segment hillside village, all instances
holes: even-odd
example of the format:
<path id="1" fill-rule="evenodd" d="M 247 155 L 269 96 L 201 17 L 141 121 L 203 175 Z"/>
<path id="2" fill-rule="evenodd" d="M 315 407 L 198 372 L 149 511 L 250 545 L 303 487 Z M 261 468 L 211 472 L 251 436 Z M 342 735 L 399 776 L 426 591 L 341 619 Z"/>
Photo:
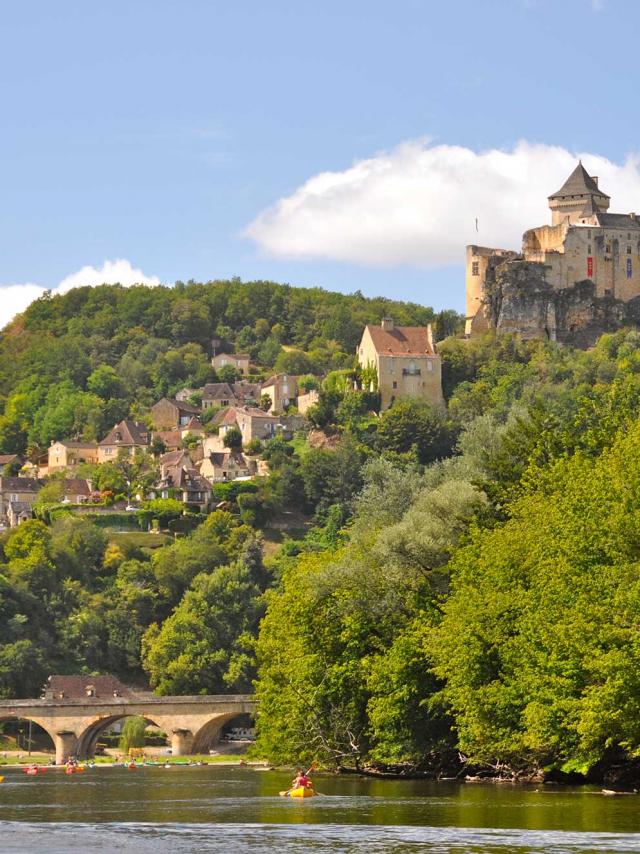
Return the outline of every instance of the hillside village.
<path id="1" fill-rule="evenodd" d="M 97 442 L 62 436 L 52 440 L 47 451 L 28 458 L 18 454 L 0 454 L 0 529 L 12 528 L 55 507 L 70 513 L 115 514 L 134 513 L 147 501 L 174 499 L 184 504 L 185 512 L 202 514 L 228 505 L 217 485 L 236 482 L 249 484 L 269 474 L 269 463 L 261 457 L 266 442 L 279 438 L 288 441 L 296 435 L 307 435 L 313 426 L 313 413 L 321 398 L 324 377 L 298 376 L 280 372 L 260 380 L 260 366 L 251 363 L 248 354 L 219 352 L 211 356 L 211 365 L 220 380 L 197 388 L 186 387 L 153 403 L 144 420 L 122 419 Z M 418 398 L 438 407 L 443 403 L 441 360 L 435 349 L 431 327 L 399 326 L 388 316 L 378 325 L 365 325 L 352 371 L 342 371 L 345 389 L 363 389 L 373 396 L 372 418 L 399 400 Z M 119 467 L 124 478 L 124 492 L 98 486 L 87 472 L 101 472 L 104 466 Z M 125 471 L 132 460 L 146 471 L 143 479 Z M 43 490 L 49 494 L 43 502 Z"/>

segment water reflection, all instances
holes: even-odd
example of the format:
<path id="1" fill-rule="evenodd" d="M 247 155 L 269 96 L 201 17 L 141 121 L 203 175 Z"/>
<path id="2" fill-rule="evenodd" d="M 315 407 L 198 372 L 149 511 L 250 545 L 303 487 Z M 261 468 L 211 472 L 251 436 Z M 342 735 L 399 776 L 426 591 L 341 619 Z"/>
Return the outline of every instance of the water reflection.
<path id="1" fill-rule="evenodd" d="M 430 850 L 435 851 L 557 851 L 640 851 L 640 797 L 606 798 L 595 788 L 527 787 L 323 777 L 316 778 L 322 798 L 295 800 L 278 798 L 278 791 L 288 786 L 290 774 L 221 767 L 143 768 L 142 770 L 96 769 L 70 777 L 53 770 L 32 779 L 15 770 L 6 771 L 6 781 L 0 787 L 0 851 L 32 851 L 44 845 L 49 852 L 76 849 L 189 852 L 196 837 L 198 850 L 219 850 L 222 833 L 226 851 L 269 850 L 286 845 L 288 851 Z"/>

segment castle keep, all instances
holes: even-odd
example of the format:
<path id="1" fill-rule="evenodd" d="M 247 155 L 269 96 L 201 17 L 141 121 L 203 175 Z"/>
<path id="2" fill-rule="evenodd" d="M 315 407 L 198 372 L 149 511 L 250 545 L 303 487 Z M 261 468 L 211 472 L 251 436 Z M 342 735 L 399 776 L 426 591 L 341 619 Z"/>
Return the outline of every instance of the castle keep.
<path id="1" fill-rule="evenodd" d="M 530 229 L 524 233 L 521 252 L 472 245 L 467 247 L 466 270 L 466 334 L 471 335 L 492 330 L 513 332 L 524 337 L 541 337 L 588 346 L 601 334 L 640 320 L 640 224 L 635 213 L 621 214 L 609 213 L 610 197 L 599 188 L 598 178 L 589 175 L 580 162 L 561 188 L 548 198 L 552 224 Z"/>

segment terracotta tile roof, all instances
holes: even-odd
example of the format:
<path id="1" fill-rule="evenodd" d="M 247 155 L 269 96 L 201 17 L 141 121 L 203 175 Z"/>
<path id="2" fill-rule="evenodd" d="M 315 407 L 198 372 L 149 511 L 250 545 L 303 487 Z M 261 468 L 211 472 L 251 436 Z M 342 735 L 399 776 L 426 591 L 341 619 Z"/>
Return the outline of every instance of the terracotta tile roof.
<path id="1" fill-rule="evenodd" d="M 263 389 L 277 384 L 280 380 L 293 382 L 297 380 L 296 376 L 284 373 L 279 373 L 273 375 L 263 382 L 261 388 Z"/>
<path id="2" fill-rule="evenodd" d="M 178 448 L 182 442 L 182 436 L 180 430 L 173 430 L 169 431 L 156 431 L 153 436 L 160 438 L 167 448 Z"/>
<path id="3" fill-rule="evenodd" d="M 48 693 L 52 691 L 54 698 L 61 698 L 78 699 L 87 697 L 87 689 L 93 689 L 95 698 L 113 698 L 114 694 L 123 697 L 132 697 L 132 691 L 115 677 L 108 675 L 89 676 L 79 675 L 66 676 L 62 675 L 54 675 L 49 677 L 42 691 Z"/>
<path id="4" fill-rule="evenodd" d="M 125 447 L 130 446 L 143 446 L 148 444 L 149 440 L 149 434 L 146 426 L 130 420 L 126 419 L 115 425 L 105 438 L 99 444 L 100 446 L 113 445 L 117 445 Z M 120 439 L 115 438 L 120 433 Z"/>
<path id="5" fill-rule="evenodd" d="M 246 353 L 238 353 L 230 354 L 225 352 L 221 352 L 216 354 L 213 358 L 215 359 L 223 357 L 238 360 L 242 359 L 243 360 L 247 360 L 250 358 L 250 354 Z"/>
<path id="6" fill-rule="evenodd" d="M 381 355 L 434 355 L 434 351 L 429 342 L 428 331 L 426 327 L 405 327 L 395 326 L 391 329 L 386 330 L 379 326 L 369 324 L 366 328 L 371 336 L 376 351 Z"/>
<path id="7" fill-rule="evenodd" d="M 18 459 L 18 454 L 0 454 L 0 467 L 11 463 Z"/>
<path id="8" fill-rule="evenodd" d="M 192 417 L 189 422 L 181 427 L 182 430 L 189 429 L 195 429 L 202 430 L 203 426 L 200 420 L 196 417 Z"/>
<path id="9" fill-rule="evenodd" d="M 71 478 L 62 480 L 64 494 L 68 493 L 88 495 L 92 492 L 90 484 L 88 480 L 81 478 Z"/>
<path id="10" fill-rule="evenodd" d="M 192 463 L 190 456 L 186 450 L 175 450 L 161 456 L 159 460 L 160 467 L 169 467 L 178 465 L 184 462 Z"/>

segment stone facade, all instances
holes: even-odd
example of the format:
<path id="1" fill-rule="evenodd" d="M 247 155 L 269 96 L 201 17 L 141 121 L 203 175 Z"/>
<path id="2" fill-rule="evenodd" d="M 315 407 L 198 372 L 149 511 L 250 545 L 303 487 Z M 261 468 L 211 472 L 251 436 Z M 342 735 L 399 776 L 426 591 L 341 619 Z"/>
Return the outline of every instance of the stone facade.
<path id="1" fill-rule="evenodd" d="M 530 229 L 524 234 L 521 252 L 472 245 L 467 247 L 466 272 L 467 311 L 466 334 L 470 335 L 493 330 L 516 333 L 522 337 L 545 338 L 588 346 L 603 332 L 612 331 L 627 323 L 634 323 L 639 310 L 636 301 L 640 296 L 640 223 L 635 214 L 608 214 L 609 197 L 599 189 L 598 179 L 589 175 L 580 163 L 558 192 L 548 198 L 553 224 Z"/>
<path id="2" fill-rule="evenodd" d="M 241 375 L 246 376 L 249 372 L 250 359 L 249 354 L 234 354 L 220 353 L 213 356 L 211 360 L 212 367 L 217 370 L 228 365 L 234 367 Z"/>
<path id="3" fill-rule="evenodd" d="M 424 327 L 397 327 L 391 318 L 383 318 L 381 326 L 367 325 L 357 351 L 358 361 L 363 369 L 372 368 L 376 371 L 382 409 L 387 409 L 396 400 L 414 397 L 423 399 L 435 405 L 440 405 L 443 401 L 441 374 L 441 359 L 435 350 L 430 326 Z"/>

